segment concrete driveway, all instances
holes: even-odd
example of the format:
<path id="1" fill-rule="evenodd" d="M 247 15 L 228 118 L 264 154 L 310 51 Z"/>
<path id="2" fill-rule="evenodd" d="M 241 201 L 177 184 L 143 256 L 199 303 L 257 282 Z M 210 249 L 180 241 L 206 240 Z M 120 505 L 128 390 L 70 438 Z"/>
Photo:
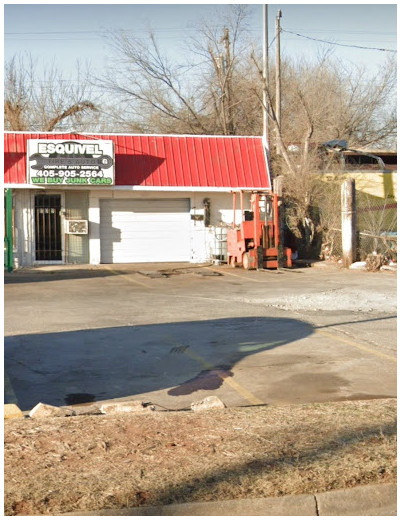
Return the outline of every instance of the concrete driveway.
<path id="1" fill-rule="evenodd" d="M 271 272 L 234 269 L 224 266 L 197 266 L 186 264 L 148 265 L 112 265 L 24 269 L 5 275 L 5 344 L 6 402 L 17 402 L 21 410 L 29 410 L 39 402 L 60 406 L 117 399 L 138 399 L 155 404 L 160 410 L 188 408 L 192 402 L 210 395 L 217 395 L 229 406 L 318 402 L 396 396 L 396 274 L 389 272 L 372 273 L 339 269 L 327 266 Z"/>

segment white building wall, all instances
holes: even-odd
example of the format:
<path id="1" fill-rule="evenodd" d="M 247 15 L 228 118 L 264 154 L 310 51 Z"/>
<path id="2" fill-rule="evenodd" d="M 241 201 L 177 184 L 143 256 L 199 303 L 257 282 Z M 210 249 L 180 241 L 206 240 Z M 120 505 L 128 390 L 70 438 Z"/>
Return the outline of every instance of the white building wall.
<path id="1" fill-rule="evenodd" d="M 14 268 L 32 266 L 34 262 L 35 251 L 34 232 L 34 198 L 33 191 L 26 189 L 15 189 L 13 192 L 14 218 Z"/>
<path id="2" fill-rule="evenodd" d="M 204 199 L 210 199 L 210 227 L 205 227 L 204 220 L 191 220 L 191 262 L 198 263 L 210 261 L 215 247 L 215 227 L 228 226 L 233 223 L 232 194 L 228 192 L 195 192 L 180 190 L 169 191 L 137 190 L 125 190 L 118 189 L 114 190 L 101 190 L 91 191 L 89 197 L 89 240 L 90 264 L 99 264 L 101 259 L 100 246 L 100 199 L 121 199 L 138 198 L 142 199 L 189 198 L 191 213 L 201 215 L 204 209 Z M 240 210 L 237 209 L 236 222 L 240 222 Z"/>
<path id="3" fill-rule="evenodd" d="M 138 198 L 142 199 L 183 198 L 189 198 L 191 213 L 201 215 L 204 209 L 204 199 L 208 199 L 210 203 L 210 226 L 206 227 L 203 220 L 191 220 L 191 262 L 196 263 L 207 262 L 211 260 L 216 245 L 215 236 L 215 229 L 219 227 L 229 227 L 233 221 L 232 195 L 229 191 L 223 192 L 214 191 L 210 192 L 197 192 L 181 190 L 165 191 L 118 189 L 110 190 L 92 190 L 89 194 L 88 218 L 89 222 L 89 263 L 95 265 L 100 264 L 101 257 L 100 250 L 100 199 L 117 199 Z M 14 246 L 15 267 L 35 265 L 34 191 L 26 189 L 14 189 L 15 215 L 15 234 L 16 238 Z M 239 208 L 236 212 L 236 223 L 240 222 L 241 218 Z M 246 207 L 249 207 L 248 197 L 246 197 Z M 238 196 L 237 208 L 240 204 Z M 61 189 L 59 193 L 64 193 Z"/>

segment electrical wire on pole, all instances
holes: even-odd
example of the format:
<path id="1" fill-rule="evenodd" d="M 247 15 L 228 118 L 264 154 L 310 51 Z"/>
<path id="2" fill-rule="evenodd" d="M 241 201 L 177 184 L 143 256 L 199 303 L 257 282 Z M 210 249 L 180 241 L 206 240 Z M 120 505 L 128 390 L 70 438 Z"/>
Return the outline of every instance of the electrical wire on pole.
<path id="1" fill-rule="evenodd" d="M 269 74 L 268 35 L 268 5 L 263 5 L 263 73 L 263 134 L 264 146 L 266 150 L 267 156 L 269 162 L 270 151 L 269 140 L 268 117 L 268 113 L 269 109 L 267 95 L 267 90 L 269 87 Z"/>
<path id="2" fill-rule="evenodd" d="M 277 127 L 278 127 L 277 131 L 281 133 L 281 87 L 280 46 L 280 34 L 281 30 L 280 25 L 280 20 L 282 16 L 282 11 L 278 10 L 276 21 L 276 106 L 275 110 Z M 276 147 L 276 151 L 279 156 L 280 150 L 277 139 Z"/>

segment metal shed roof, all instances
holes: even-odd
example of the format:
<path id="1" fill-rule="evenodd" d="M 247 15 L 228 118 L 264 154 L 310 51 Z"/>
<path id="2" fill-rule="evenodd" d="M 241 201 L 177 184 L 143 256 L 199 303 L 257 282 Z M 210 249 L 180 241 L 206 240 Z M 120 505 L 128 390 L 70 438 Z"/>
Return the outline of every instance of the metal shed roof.
<path id="1" fill-rule="evenodd" d="M 83 134 L 4 132 L 4 148 L 5 184 L 26 184 L 26 169 L 27 139 L 61 139 L 81 141 L 86 139 L 113 140 L 115 148 L 115 185 L 153 189 L 194 188 L 214 189 L 223 188 L 272 189 L 263 143 L 261 137 L 165 135 Z"/>

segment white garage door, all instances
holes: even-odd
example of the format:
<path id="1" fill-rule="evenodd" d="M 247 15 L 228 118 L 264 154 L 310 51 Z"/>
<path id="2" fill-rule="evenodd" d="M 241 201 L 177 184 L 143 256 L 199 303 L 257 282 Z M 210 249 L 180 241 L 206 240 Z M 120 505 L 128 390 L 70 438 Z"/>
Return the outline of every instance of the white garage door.
<path id="1" fill-rule="evenodd" d="M 189 199 L 157 199 L 147 200 L 132 199 L 128 200 L 101 200 L 100 208 L 101 263 L 162 262 L 181 262 L 190 261 L 190 226 Z"/>

